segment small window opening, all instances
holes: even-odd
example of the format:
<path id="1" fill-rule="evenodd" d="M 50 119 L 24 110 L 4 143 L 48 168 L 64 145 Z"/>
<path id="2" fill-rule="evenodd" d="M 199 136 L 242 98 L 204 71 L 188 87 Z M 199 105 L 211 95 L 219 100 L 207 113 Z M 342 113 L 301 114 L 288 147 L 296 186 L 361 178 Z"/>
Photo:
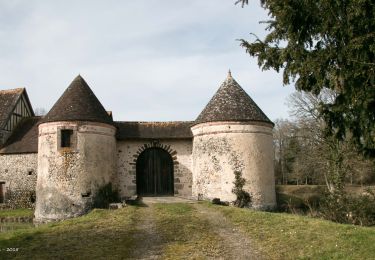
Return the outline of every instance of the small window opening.
<path id="1" fill-rule="evenodd" d="M 35 193 L 31 193 L 33 194 L 30 194 L 30 201 L 31 203 L 35 203 L 36 199 L 36 197 Z"/>
<path id="2" fill-rule="evenodd" d="M 5 201 L 5 195 L 4 197 L 5 193 L 5 182 L 0 182 L 0 203 L 4 203 Z"/>
<path id="3" fill-rule="evenodd" d="M 33 171 L 31 170 L 30 171 L 29 169 L 28 174 L 30 177 L 33 173 Z"/>
<path id="4" fill-rule="evenodd" d="M 63 129 L 65 130 L 61 130 L 61 147 L 71 147 L 72 145 L 72 140 L 73 130 L 69 129 Z"/>
<path id="5" fill-rule="evenodd" d="M 85 193 L 81 193 L 82 198 L 89 197 L 91 196 L 91 192 L 87 192 Z"/>

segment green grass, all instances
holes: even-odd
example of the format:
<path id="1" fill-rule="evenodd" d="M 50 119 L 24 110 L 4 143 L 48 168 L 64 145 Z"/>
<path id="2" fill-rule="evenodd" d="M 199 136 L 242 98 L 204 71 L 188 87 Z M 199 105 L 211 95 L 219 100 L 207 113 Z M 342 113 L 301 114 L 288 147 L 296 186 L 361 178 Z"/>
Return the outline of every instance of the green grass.
<path id="1" fill-rule="evenodd" d="M 0 210 L 0 218 L 3 217 L 33 217 L 33 210 L 29 209 L 16 209 L 12 210 L 8 209 L 2 209 L 4 210 Z"/>
<path id="2" fill-rule="evenodd" d="M 162 259 L 178 259 L 182 256 L 188 256 L 195 259 L 216 258 L 225 255 L 225 251 L 220 246 L 220 241 L 218 237 L 210 227 L 209 223 L 199 218 L 196 210 L 189 204 L 175 203 L 177 204 L 160 204 L 156 205 L 156 220 L 157 228 L 161 237 L 163 238 L 164 243 Z"/>
<path id="3" fill-rule="evenodd" d="M 361 227 L 349 225 L 338 224 L 328 221 L 283 213 L 269 213 L 243 209 L 215 206 L 210 206 L 220 211 L 249 236 L 267 259 L 375 259 L 375 228 L 371 227 Z"/>
<path id="4" fill-rule="evenodd" d="M 135 231 L 133 227 L 138 218 L 137 207 L 130 207 L 116 211 L 100 210 L 94 210 L 89 214 L 79 218 L 43 225 L 33 229 L 18 230 L 13 232 L 8 232 L 0 234 L 0 249 L 2 249 L 1 256 L 5 258 L 36 259 L 69 259 L 73 258 L 88 259 L 92 256 L 103 256 L 108 255 L 114 258 L 129 254 L 134 242 L 132 239 Z M 3 252 L 8 248 L 18 248 L 18 252 Z"/>
<path id="5" fill-rule="evenodd" d="M 134 257 L 134 251 L 145 243 L 149 235 L 139 228 L 139 223 L 151 216 L 158 245 L 158 256 L 164 259 L 176 259 L 184 257 L 199 259 L 210 257 L 214 258 L 225 256 L 226 250 L 221 248 L 220 239 L 207 221 L 197 211 L 191 204 L 180 204 L 158 204 L 148 207 L 129 206 L 118 210 L 94 210 L 86 216 L 60 222 L 43 225 L 36 228 L 0 233 L 0 259 L 69 259 L 73 258 L 86 259 L 114 259 Z M 367 228 L 355 226 L 338 224 L 327 221 L 300 216 L 278 213 L 269 213 L 214 205 L 202 203 L 209 210 L 222 212 L 236 227 L 244 232 L 253 242 L 253 246 L 261 252 L 265 259 L 374 259 L 375 253 L 375 228 Z M 18 248 L 18 252 L 5 252 L 6 248 Z"/>

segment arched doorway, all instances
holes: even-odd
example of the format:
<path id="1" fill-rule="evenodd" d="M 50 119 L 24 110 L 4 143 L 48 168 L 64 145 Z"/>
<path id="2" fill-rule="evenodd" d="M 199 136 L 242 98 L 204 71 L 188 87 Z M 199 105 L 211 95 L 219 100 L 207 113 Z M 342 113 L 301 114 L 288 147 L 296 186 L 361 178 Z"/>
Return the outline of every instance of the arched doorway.
<path id="1" fill-rule="evenodd" d="M 168 152 L 163 149 L 154 147 L 155 148 L 149 148 L 142 152 L 139 156 L 136 163 L 136 177 L 137 191 L 138 195 L 145 196 L 173 195 L 174 193 L 173 160 L 171 156 Z"/>

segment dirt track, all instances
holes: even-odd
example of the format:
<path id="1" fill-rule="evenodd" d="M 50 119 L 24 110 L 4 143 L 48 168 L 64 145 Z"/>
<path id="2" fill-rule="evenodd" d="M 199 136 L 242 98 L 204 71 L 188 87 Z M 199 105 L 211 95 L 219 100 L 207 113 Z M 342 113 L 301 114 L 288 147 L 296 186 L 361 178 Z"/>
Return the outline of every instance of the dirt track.
<path id="1" fill-rule="evenodd" d="M 189 255 L 176 255 L 175 257 L 182 259 L 211 259 L 261 259 L 260 255 L 254 248 L 249 238 L 238 229 L 220 212 L 203 204 L 195 203 L 188 203 L 192 210 L 195 223 L 199 226 L 206 227 L 204 232 L 214 234 L 216 241 L 212 246 L 214 251 L 217 252 L 216 255 L 209 254 L 205 255 L 206 248 L 198 247 L 189 250 Z M 164 256 L 164 251 L 168 244 L 176 242 L 171 239 L 162 235 L 162 228 L 158 223 L 156 208 L 154 202 L 160 201 L 147 201 L 147 206 L 138 208 L 141 217 L 137 223 L 137 227 L 138 233 L 134 235 L 138 242 L 135 250 L 132 255 L 136 259 L 160 259 L 169 258 Z M 190 236 L 185 238 L 180 236 L 176 239 L 180 240 L 179 244 L 183 247 L 183 243 L 187 244 L 191 243 Z M 169 216 L 162 220 L 166 223 L 173 223 L 173 216 Z M 194 235 L 199 237 L 200 230 L 194 230 Z M 177 226 L 175 232 L 179 232 Z"/>

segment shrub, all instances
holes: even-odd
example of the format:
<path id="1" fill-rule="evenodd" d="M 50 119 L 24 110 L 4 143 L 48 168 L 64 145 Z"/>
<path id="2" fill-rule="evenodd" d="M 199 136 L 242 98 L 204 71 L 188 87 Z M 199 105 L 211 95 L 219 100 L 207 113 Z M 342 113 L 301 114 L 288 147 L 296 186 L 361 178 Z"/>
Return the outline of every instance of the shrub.
<path id="1" fill-rule="evenodd" d="M 221 201 L 220 198 L 215 198 L 211 200 L 212 204 L 216 205 L 229 206 L 229 202 L 225 201 Z"/>
<path id="2" fill-rule="evenodd" d="M 300 198 L 291 194 L 276 193 L 277 204 L 278 206 L 278 210 L 282 212 L 289 212 L 294 214 L 298 214 L 303 213 L 306 208 L 303 198 Z"/>
<path id="3" fill-rule="evenodd" d="M 329 220 L 341 223 L 369 226 L 375 225 L 375 193 L 368 189 L 366 193 L 359 196 L 355 196 L 347 194 L 343 192 L 336 192 L 329 194 L 327 194 L 320 204 L 319 212 L 323 218 Z"/>
<path id="4" fill-rule="evenodd" d="M 234 186 L 233 190 L 232 188 L 232 194 L 233 192 L 236 196 L 236 200 L 233 202 L 235 206 L 242 208 L 251 206 L 251 197 L 249 193 L 243 190 L 246 180 L 243 178 L 242 177 L 242 173 L 238 171 L 236 171 L 234 172 L 235 176 L 235 181 L 233 182 Z"/>
<path id="5" fill-rule="evenodd" d="M 119 196 L 118 191 L 113 189 L 111 183 L 109 183 L 99 188 L 97 192 L 94 197 L 93 202 L 93 207 L 96 208 L 108 208 L 110 203 L 115 202 L 119 202 Z"/>

